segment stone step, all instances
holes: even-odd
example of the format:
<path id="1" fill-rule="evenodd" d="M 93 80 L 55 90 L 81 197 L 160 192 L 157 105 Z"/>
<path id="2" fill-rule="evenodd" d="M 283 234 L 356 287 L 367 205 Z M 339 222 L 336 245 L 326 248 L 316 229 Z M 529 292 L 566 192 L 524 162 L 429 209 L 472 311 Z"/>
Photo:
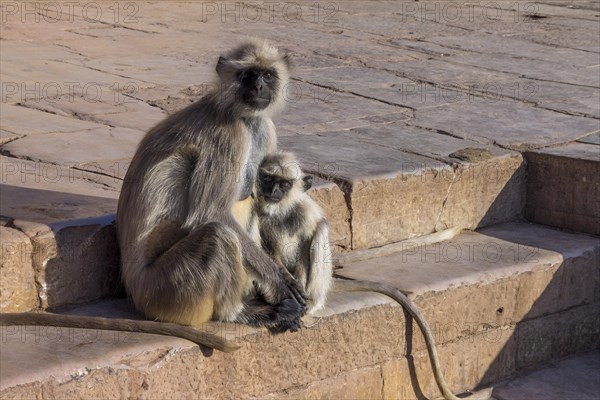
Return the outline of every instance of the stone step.
<path id="1" fill-rule="evenodd" d="M 351 140 L 358 132 L 343 132 L 321 136 L 285 136 L 280 139 L 280 147 L 297 152 L 306 171 L 318 177 L 309 193 L 325 211 L 330 224 L 330 238 L 335 252 L 376 247 L 428 234 L 448 228 L 471 229 L 520 218 L 525 204 L 525 165 L 520 153 L 478 145 L 474 142 L 437 135 L 422 129 L 401 125 L 388 125 L 364 136 L 370 139 Z M 122 289 L 119 282 L 119 254 L 113 222 L 122 176 L 127 168 L 117 162 L 108 168 L 115 176 L 99 175 L 62 166 L 0 156 L 3 174 L 3 200 L 0 205 L 0 214 L 5 216 L 1 227 L 3 275 L 15 277 L 4 287 L 0 282 L 0 311 L 21 311 L 80 303 L 114 295 Z M 422 141 L 427 144 L 427 155 L 415 155 L 424 147 Z M 9 283 L 20 281 L 20 290 Z"/>
<path id="2" fill-rule="evenodd" d="M 538 223 L 583 232 L 600 235 L 600 177 L 600 133 L 596 132 L 585 137 L 576 142 L 556 147 L 526 152 L 528 174 L 526 215 L 529 220 Z"/>
<path id="3" fill-rule="evenodd" d="M 383 294 L 335 292 L 331 295 L 326 308 L 317 318 L 308 318 L 306 327 L 299 332 L 273 336 L 262 330 L 236 324 L 207 323 L 202 329 L 226 336 L 242 345 L 238 353 L 226 354 L 199 348 L 186 340 L 152 335 L 59 328 L 21 327 L 2 327 L 0 383 L 1 398 L 109 398 L 124 397 L 147 398 L 351 398 L 388 399 L 437 398 L 439 394 L 433 380 L 422 337 L 414 323 L 407 324 L 403 310 Z M 508 223 L 460 234 L 451 240 L 419 247 L 378 258 L 344 263 L 336 272 L 340 276 L 381 281 L 410 293 L 428 321 L 435 337 L 446 379 L 456 393 L 485 386 L 569 355 L 597 348 L 600 320 L 590 317 L 600 313 L 600 244 L 598 238 L 525 223 Z M 82 315 L 137 316 L 126 299 L 115 299 L 62 310 Z"/>

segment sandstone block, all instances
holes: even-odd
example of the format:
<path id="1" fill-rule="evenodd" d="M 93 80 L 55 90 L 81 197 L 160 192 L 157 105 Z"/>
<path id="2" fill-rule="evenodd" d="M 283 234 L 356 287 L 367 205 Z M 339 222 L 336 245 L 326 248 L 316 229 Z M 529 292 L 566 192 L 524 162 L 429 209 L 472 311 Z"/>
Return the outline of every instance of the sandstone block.
<path id="1" fill-rule="evenodd" d="M 292 390 L 265 396 L 264 399 L 335 399 L 378 400 L 382 398 L 383 383 L 380 366 L 346 372 L 331 378 L 309 384 L 306 388 Z"/>
<path id="2" fill-rule="evenodd" d="M 114 225 L 90 225 L 64 227 L 56 233 L 54 246 L 55 250 L 53 257 L 46 259 L 44 270 L 44 279 L 45 297 L 48 307 L 56 307 L 66 304 L 80 303 L 121 293 L 120 278 L 119 249 L 116 239 L 116 230 Z"/>

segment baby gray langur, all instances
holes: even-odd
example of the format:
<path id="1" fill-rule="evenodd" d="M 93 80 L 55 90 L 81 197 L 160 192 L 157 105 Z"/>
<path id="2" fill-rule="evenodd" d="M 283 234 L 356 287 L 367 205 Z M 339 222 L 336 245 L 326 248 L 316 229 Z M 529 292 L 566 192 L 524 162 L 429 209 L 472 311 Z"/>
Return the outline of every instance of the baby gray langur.
<path id="1" fill-rule="evenodd" d="M 323 308 L 332 282 L 332 266 L 328 224 L 323 211 L 306 192 L 312 185 L 312 176 L 308 175 L 303 176 L 298 162 L 293 154 L 287 151 L 267 155 L 261 163 L 256 184 L 256 198 L 251 231 L 253 236 L 280 266 L 288 270 L 304 288 L 308 297 L 308 311 L 312 313 Z"/>

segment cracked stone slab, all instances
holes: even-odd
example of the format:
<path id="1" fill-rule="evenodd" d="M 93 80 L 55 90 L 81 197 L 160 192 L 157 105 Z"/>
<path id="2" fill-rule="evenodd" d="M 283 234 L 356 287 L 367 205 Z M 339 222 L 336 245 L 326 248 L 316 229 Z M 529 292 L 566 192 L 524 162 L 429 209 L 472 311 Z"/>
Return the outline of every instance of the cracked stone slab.
<path id="1" fill-rule="evenodd" d="M 596 69 L 590 66 L 586 67 L 577 67 L 570 65 L 560 64 L 532 59 L 520 58 L 497 54 L 489 54 L 470 54 L 453 57 L 449 57 L 448 59 L 455 62 L 487 69 L 498 72 L 512 73 L 524 78 L 534 79 L 542 81 L 552 81 L 595 88 L 600 87 L 600 78 L 593 71 Z"/>
<path id="2" fill-rule="evenodd" d="M 591 134 L 579 139 L 578 142 L 590 144 L 600 145 L 600 132 L 596 132 L 596 133 Z"/>
<path id="3" fill-rule="evenodd" d="M 475 141 L 455 137 L 429 130 L 410 125 L 404 122 L 390 122 L 390 123 L 372 126 L 364 128 L 357 128 L 350 130 L 355 134 L 354 138 L 359 142 L 369 143 L 386 148 L 390 148 L 424 156 L 437 160 L 444 163 L 454 164 L 460 161 L 451 155 L 464 148 L 478 148 L 492 152 L 492 156 L 511 154 L 517 153 L 490 145 L 483 145 Z"/>
<path id="4" fill-rule="evenodd" d="M 273 119 L 276 127 L 291 130 L 300 134 L 311 134 L 319 132 L 367 126 L 371 123 L 368 119 L 397 114 L 396 119 L 403 118 L 407 120 L 410 116 L 409 110 L 401 107 L 384 104 L 380 102 L 312 85 L 302 82 L 292 81 L 288 86 L 285 109 Z"/>
<path id="5" fill-rule="evenodd" d="M 515 32 L 514 37 L 524 40 L 555 47 L 557 46 L 596 53 L 600 52 L 600 47 L 597 40 L 598 32 L 598 20 L 570 19 L 562 17 L 557 17 L 553 18 L 549 18 L 549 23 L 541 29 L 525 32 Z"/>
<path id="6" fill-rule="evenodd" d="M 504 99 L 509 101 L 513 99 L 548 109 L 569 113 L 596 117 L 600 117 L 600 95 L 597 88 L 564 83 L 522 78 L 514 74 L 492 71 L 486 69 L 435 58 L 424 60 L 417 60 L 400 62 L 388 67 L 384 63 L 372 62 L 373 66 L 391 69 L 397 73 L 412 79 L 435 83 L 441 86 L 433 91 L 426 83 L 419 84 L 413 83 L 411 96 L 406 95 L 403 97 L 416 99 L 421 93 L 435 99 L 439 102 L 454 103 L 459 101 L 478 102 L 482 97 L 490 101 Z M 429 49 L 431 44 L 426 42 L 404 40 L 402 46 L 408 48 L 419 46 Z M 406 88 L 410 88 L 409 83 Z"/>
<path id="7" fill-rule="evenodd" d="M 58 99 L 34 101 L 24 103 L 27 107 L 67 117 L 90 121 L 103 125 L 122 127 L 145 131 L 151 128 L 166 116 L 165 112 L 159 108 L 125 95 L 115 92 L 114 98 L 107 101 L 96 101 L 92 102 L 84 97 L 78 96 L 64 96 Z M 131 88 L 135 93 L 136 87 Z"/>
<path id="8" fill-rule="evenodd" d="M 600 196 L 600 145 L 586 143 L 572 143 L 562 146 L 543 149 L 525 153 L 528 161 L 528 174 L 526 215 L 530 220 L 540 223 L 600 235 L 600 204 L 597 200 Z"/>
<path id="9" fill-rule="evenodd" d="M 340 16 L 334 26 L 343 29 L 342 34 L 346 35 L 362 33 L 361 38 L 370 35 L 376 39 L 381 39 L 387 37 L 411 37 L 420 38 L 429 36 L 469 34 L 469 31 L 455 24 L 433 23 L 424 23 L 420 13 L 421 7 L 413 7 L 409 4 L 403 3 L 389 3 L 383 2 L 380 6 L 370 3 L 348 7 L 351 11 L 346 15 Z M 379 46 L 372 44 L 371 52 Z M 397 58 L 402 58 L 403 54 L 396 54 Z M 364 9 L 357 13 L 355 9 Z M 340 5 L 340 9 L 344 9 L 344 5 Z M 377 12 L 378 7 L 382 10 Z M 414 57 L 413 53 L 408 55 Z"/>
<path id="10" fill-rule="evenodd" d="M 489 55 L 502 55 L 507 58 L 516 59 L 533 59 L 541 61 L 538 65 L 546 65 L 542 62 L 552 63 L 558 70 L 562 71 L 562 66 L 587 67 L 598 64 L 598 55 L 590 52 L 544 45 L 520 39 L 498 35 L 491 35 L 484 33 L 474 33 L 467 36 L 459 36 L 429 37 L 427 41 L 454 48 L 471 52 Z"/>
<path id="11" fill-rule="evenodd" d="M 77 166 L 103 161 L 124 159 L 132 156 L 145 133 L 138 130 L 117 127 L 112 128 L 101 124 L 99 128 L 69 132 L 57 132 L 36 136 L 28 136 L 3 146 L 2 151 L 6 154 L 19 158 L 26 158 L 60 165 Z"/>
<path id="12" fill-rule="evenodd" d="M 516 101 L 476 99 L 472 102 L 462 102 L 450 105 L 446 105 L 422 111 L 415 111 L 415 119 L 410 121 L 410 124 L 427 128 L 441 130 L 462 138 L 476 141 L 485 144 L 495 143 L 503 147 L 518 150 L 522 150 L 574 141 L 591 133 L 598 131 L 600 124 L 596 119 L 567 115 L 545 110 L 522 104 Z"/>
<path id="13" fill-rule="evenodd" d="M 353 67 L 326 68 L 298 73 L 302 80 L 360 95 L 369 98 L 401 106 L 419 109 L 438 106 L 449 103 L 454 103 L 467 100 L 469 95 L 447 88 L 437 88 L 432 85 L 413 81 L 386 71 L 379 71 L 371 68 Z"/>
<path id="14" fill-rule="evenodd" d="M 72 169 L 70 165 L 59 165 L 23 160 L 0 156 L 2 199 L 0 203 L 0 214 L 15 218 L 47 224 L 51 224 L 67 220 L 75 220 L 101 216 L 101 215 L 115 213 L 119 193 L 120 181 L 113 178 L 85 172 Z"/>
<path id="15" fill-rule="evenodd" d="M 600 92 L 598 88 L 594 88 L 554 82 L 545 82 L 528 79 L 512 79 L 508 81 L 495 82 L 488 86 L 487 97 L 491 97 L 496 98 L 500 94 L 506 95 L 528 103 L 535 103 L 538 107 L 556 111 L 560 113 L 570 113 L 576 115 L 582 115 L 587 117 L 600 118 Z"/>
<path id="16" fill-rule="evenodd" d="M 26 136 L 61 132 L 75 132 L 103 127 L 100 124 L 69 117 L 57 115 L 21 106 L 18 106 L 2 103 L 0 110 L 2 118 L 2 128 L 14 134 Z"/>
<path id="17" fill-rule="evenodd" d="M 0 145 L 13 141 L 22 137 L 24 136 L 22 135 L 18 135 L 0 128 Z"/>
<path id="18" fill-rule="evenodd" d="M 31 99 L 40 100 L 46 98 L 56 99 L 63 95 L 76 96 L 85 96 L 94 101 L 102 100 L 106 101 L 114 97 L 114 91 L 127 86 L 133 86 L 139 89 L 149 87 L 153 85 L 136 78 L 127 77 L 96 70 L 82 65 L 85 61 L 72 60 L 38 59 L 35 49 L 24 49 L 31 57 L 27 62 L 23 61 L 3 58 L 2 65 L 4 87 L 3 100 L 12 103 L 22 102 Z M 3 44 L 3 55 L 5 50 Z"/>

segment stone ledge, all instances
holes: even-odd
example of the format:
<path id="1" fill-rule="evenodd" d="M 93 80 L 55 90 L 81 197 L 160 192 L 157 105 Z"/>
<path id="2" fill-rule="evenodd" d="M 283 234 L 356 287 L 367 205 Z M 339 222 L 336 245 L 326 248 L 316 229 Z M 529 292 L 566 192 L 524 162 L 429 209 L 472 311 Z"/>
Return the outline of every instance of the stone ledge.
<path id="1" fill-rule="evenodd" d="M 372 293 L 333 293 L 319 322 L 297 333 L 272 336 L 265 331 L 234 324 L 208 324 L 203 328 L 239 341 L 243 348 L 234 354 L 207 351 L 181 339 L 151 335 L 35 327 L 2 327 L 1 362 L 12 367 L 0 370 L 0 395 L 4 398 L 50 397 L 57 398 L 89 397 L 182 398 L 317 398 L 326 397 L 349 398 L 359 393 L 369 398 L 398 398 L 399 393 L 407 398 L 418 392 L 435 397 L 439 395 L 433 381 L 421 336 L 414 324 L 406 324 L 403 310 L 385 296 Z M 557 358 L 596 347 L 600 324 L 597 319 L 589 318 L 600 310 L 600 285 L 598 274 L 600 247 L 597 238 L 526 224 L 506 224 L 475 233 L 466 232 L 439 246 L 452 248 L 475 242 L 502 250 L 495 264 L 478 252 L 471 258 L 420 261 L 421 253 L 397 254 L 373 264 L 371 260 L 344 266 L 338 273 L 358 277 L 363 273 L 412 293 L 428 321 L 438 342 L 441 361 L 450 386 L 458 392 L 499 380 Z M 115 300 L 94 306 L 78 307 L 67 312 L 92 315 L 135 316 L 125 300 Z M 513 250 L 516 246 L 524 250 L 515 261 Z M 530 260 L 531 249 L 537 249 L 537 258 Z"/>
<path id="2" fill-rule="evenodd" d="M 34 286 L 34 296 L 37 301 L 26 303 L 26 307 L 20 307 L 19 311 L 26 311 L 37 307 L 44 308 L 53 308 L 68 304 L 87 302 L 108 296 L 115 296 L 122 291 L 120 284 L 119 251 L 116 241 L 116 234 L 112 216 L 106 217 L 64 222 L 48 225 L 20 220 L 11 220 L 8 227 L 3 227 L 2 244 L 2 274 L 10 270 L 10 259 L 17 259 L 31 264 Z M 16 299 L 0 303 L 0 311 L 7 312 L 15 309 Z M 3 294 L 17 283 L 7 279 L 1 279 L 0 286 Z M 15 241 L 14 236 L 4 235 L 6 229 L 16 232 L 27 239 L 27 243 Z M 24 274 L 27 268 L 21 264 L 20 273 Z M 23 282 L 21 291 L 27 286 Z M 11 248 L 14 255 L 10 256 Z"/>

